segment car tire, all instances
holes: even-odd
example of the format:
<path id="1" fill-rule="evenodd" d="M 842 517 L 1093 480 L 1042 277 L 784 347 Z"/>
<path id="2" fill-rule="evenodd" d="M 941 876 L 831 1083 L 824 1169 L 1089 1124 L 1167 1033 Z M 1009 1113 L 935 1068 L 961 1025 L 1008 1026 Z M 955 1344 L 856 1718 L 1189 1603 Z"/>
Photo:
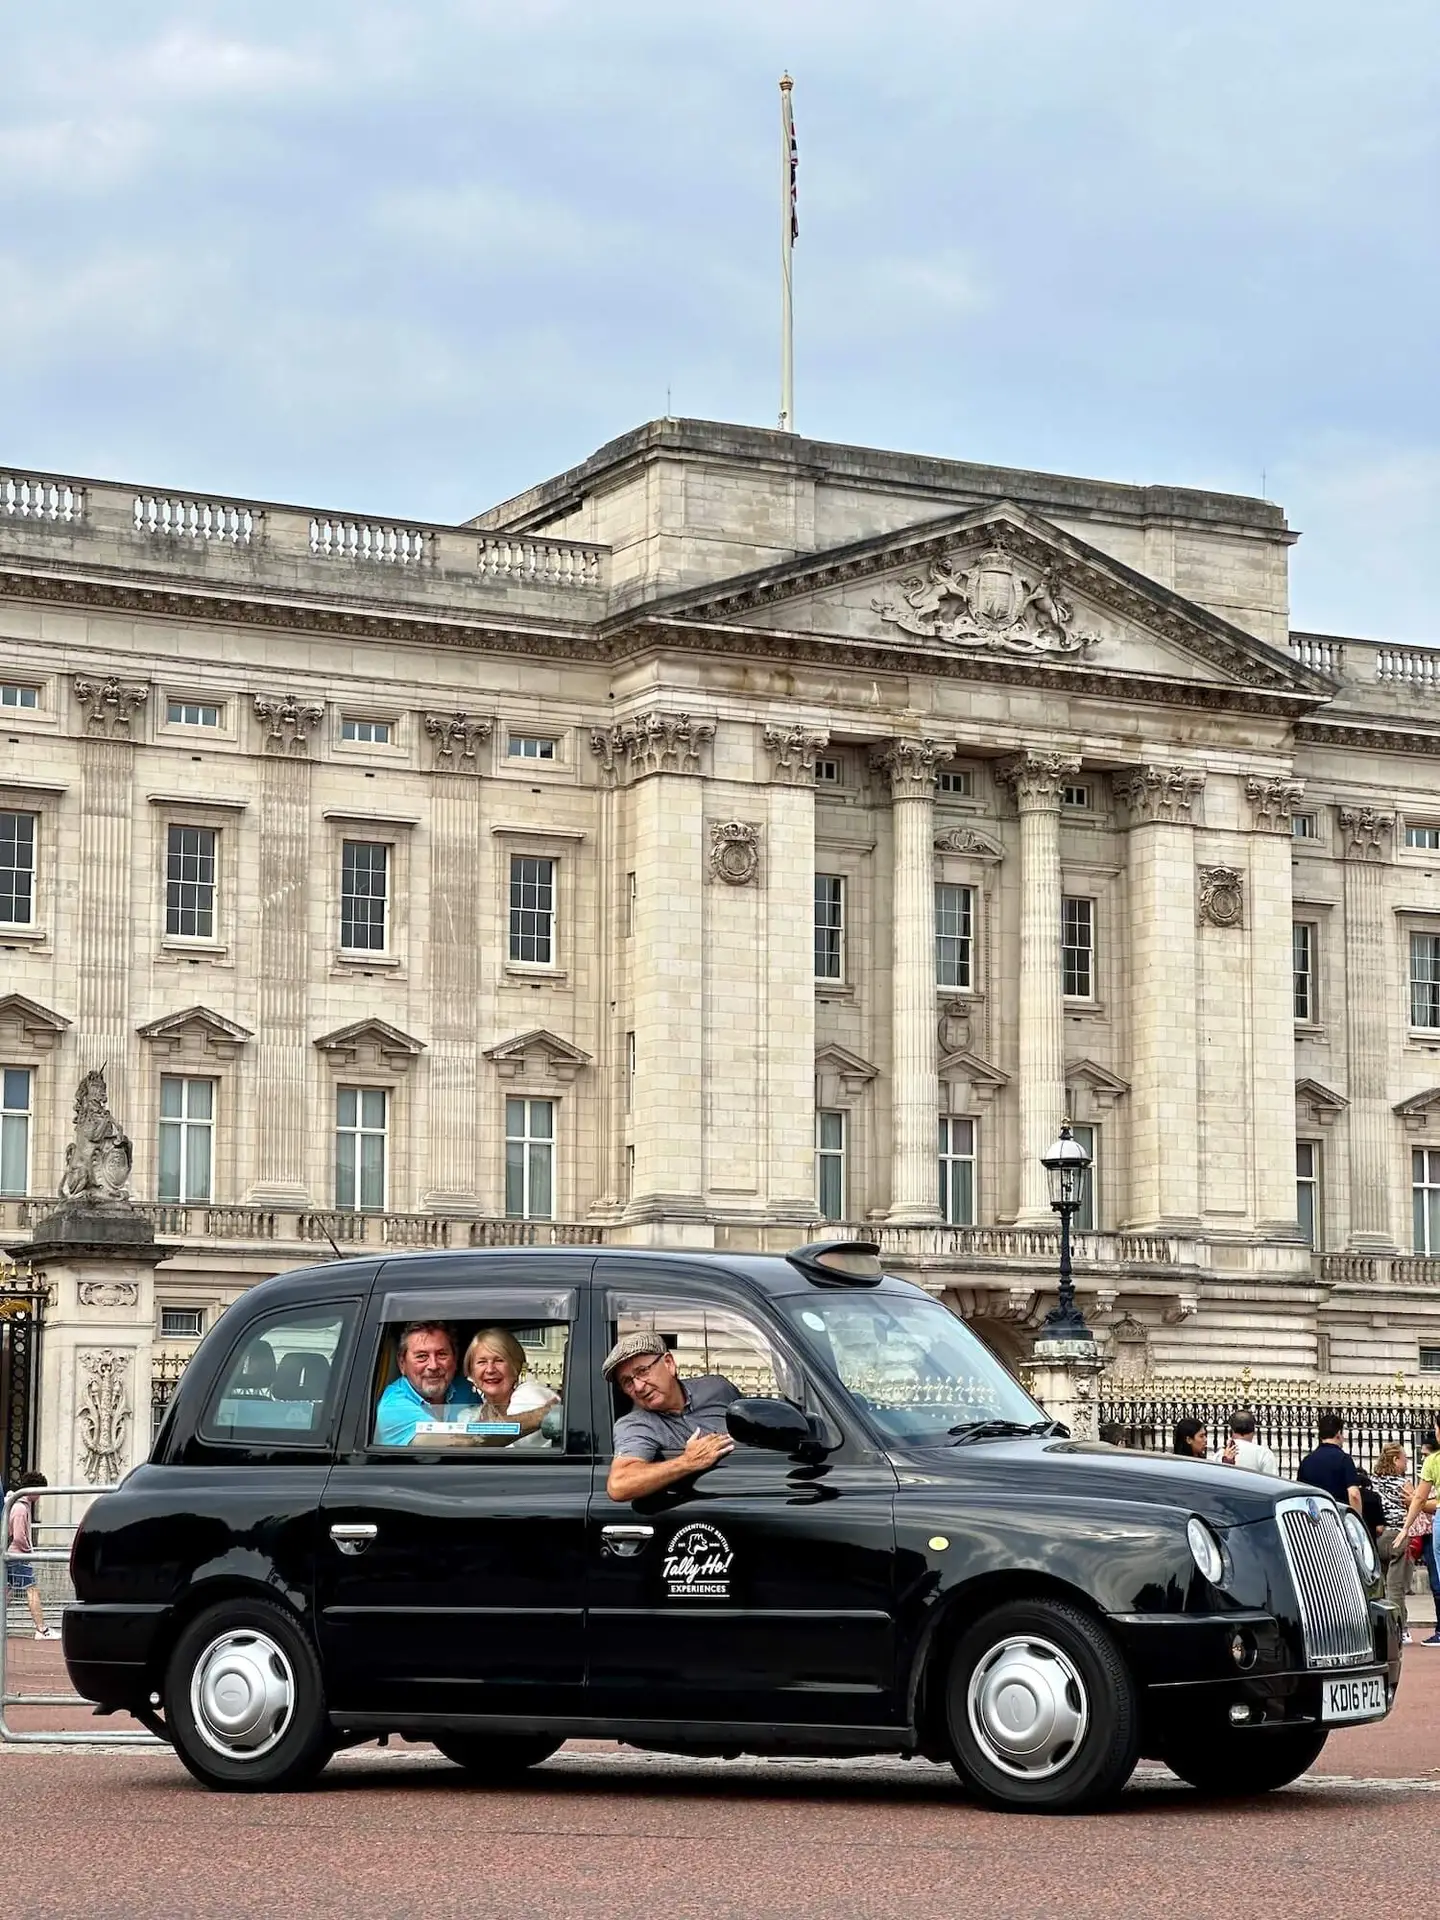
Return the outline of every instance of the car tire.
<path id="1" fill-rule="evenodd" d="M 1140 1722 L 1137 1688 L 1121 1653 L 1105 1627 L 1081 1609 L 1063 1602 L 1039 1599 L 1002 1604 L 965 1631 L 955 1648 L 948 1676 L 946 1706 L 952 1765 L 977 1799 L 998 1810 L 1075 1813 L 1113 1799 L 1129 1778 L 1138 1759 Z"/>
<path id="2" fill-rule="evenodd" d="M 448 1759 L 463 1769 L 475 1784 L 503 1786 L 515 1780 L 553 1755 L 563 1743 L 562 1738 L 545 1735 L 497 1735 L 456 1732 L 431 1736 L 433 1745 Z"/>
<path id="3" fill-rule="evenodd" d="M 281 1791 L 306 1785 L 318 1775 L 334 1752 L 318 1660 L 311 1640 L 299 1622 L 283 1608 L 262 1598 L 224 1600 L 206 1609 L 183 1629 L 170 1656 L 163 1691 L 166 1724 L 178 1755 L 193 1777 L 212 1789 L 234 1791 Z"/>
<path id="4" fill-rule="evenodd" d="M 1209 1729 L 1164 1748 L 1160 1756 L 1169 1770 L 1203 1793 L 1220 1796 L 1248 1796 L 1276 1790 L 1292 1783 L 1312 1766 L 1326 1744 L 1329 1730 L 1321 1725 L 1289 1728 Z"/>

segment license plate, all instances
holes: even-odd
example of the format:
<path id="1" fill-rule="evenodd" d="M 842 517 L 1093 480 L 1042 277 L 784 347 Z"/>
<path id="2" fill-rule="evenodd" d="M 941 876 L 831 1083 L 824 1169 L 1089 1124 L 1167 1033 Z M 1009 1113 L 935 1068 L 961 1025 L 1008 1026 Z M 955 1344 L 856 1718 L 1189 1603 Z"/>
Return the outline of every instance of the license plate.
<path id="1" fill-rule="evenodd" d="M 1362 1677 L 1328 1678 L 1323 1681 L 1322 1720 L 1327 1723 L 1358 1721 L 1383 1717 L 1387 1710 L 1384 1676 L 1371 1675 Z"/>

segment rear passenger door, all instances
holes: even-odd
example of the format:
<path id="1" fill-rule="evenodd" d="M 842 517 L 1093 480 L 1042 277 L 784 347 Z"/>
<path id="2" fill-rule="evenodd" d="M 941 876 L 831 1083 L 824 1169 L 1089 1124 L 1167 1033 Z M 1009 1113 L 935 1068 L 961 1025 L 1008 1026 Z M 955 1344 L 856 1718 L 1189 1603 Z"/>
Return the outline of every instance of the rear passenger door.
<path id="1" fill-rule="evenodd" d="M 585 1521 L 594 1456 L 586 1340 L 578 1308 L 589 1263 L 524 1254 L 514 1265 L 487 1257 L 482 1283 L 450 1285 L 387 1291 L 384 1271 L 376 1284 L 346 1412 L 347 1453 L 332 1471 L 325 1495 L 319 1544 L 318 1617 L 331 1710 L 400 1721 L 417 1730 L 466 1715 L 510 1715 L 530 1720 L 579 1710 L 584 1684 L 583 1586 Z M 518 1337 L 531 1361 L 529 1373 L 561 1394 L 561 1432 L 534 1445 L 381 1447 L 373 1439 L 374 1403 L 393 1372 L 397 1331 L 411 1320 L 439 1320 L 455 1327 L 460 1356 L 473 1333 L 498 1326 Z"/>

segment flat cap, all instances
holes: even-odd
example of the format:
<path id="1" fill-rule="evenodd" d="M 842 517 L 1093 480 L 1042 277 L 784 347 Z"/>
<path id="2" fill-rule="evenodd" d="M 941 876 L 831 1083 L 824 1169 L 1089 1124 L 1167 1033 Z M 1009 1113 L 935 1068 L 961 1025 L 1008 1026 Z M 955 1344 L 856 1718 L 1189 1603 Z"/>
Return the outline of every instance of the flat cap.
<path id="1" fill-rule="evenodd" d="M 602 1366 L 602 1373 L 608 1381 L 617 1369 L 626 1361 L 644 1354 L 660 1355 L 668 1351 L 666 1342 L 659 1333 L 652 1331 L 636 1331 L 621 1337 L 606 1356 Z"/>

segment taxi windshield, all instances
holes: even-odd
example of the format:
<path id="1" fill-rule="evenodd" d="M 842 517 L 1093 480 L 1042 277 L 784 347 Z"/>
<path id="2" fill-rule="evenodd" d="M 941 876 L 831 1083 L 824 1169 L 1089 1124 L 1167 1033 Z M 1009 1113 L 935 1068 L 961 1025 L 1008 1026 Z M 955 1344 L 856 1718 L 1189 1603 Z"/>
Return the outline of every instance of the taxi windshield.
<path id="1" fill-rule="evenodd" d="M 780 1303 L 806 1346 L 821 1357 L 888 1439 L 903 1445 L 943 1446 L 969 1436 L 983 1437 L 1047 1426 L 1045 1414 L 963 1322 L 937 1301 L 900 1293 L 849 1291 L 788 1298 Z"/>

